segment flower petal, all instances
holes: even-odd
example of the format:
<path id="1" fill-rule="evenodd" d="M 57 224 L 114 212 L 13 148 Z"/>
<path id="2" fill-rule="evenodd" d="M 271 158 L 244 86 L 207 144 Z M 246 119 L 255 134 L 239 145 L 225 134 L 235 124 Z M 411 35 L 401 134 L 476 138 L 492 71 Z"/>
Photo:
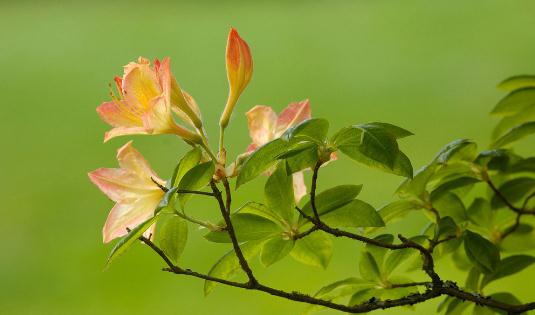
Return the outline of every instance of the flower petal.
<path id="1" fill-rule="evenodd" d="M 145 180 L 150 185 L 156 185 L 152 182 L 151 178 L 163 185 L 166 182 L 161 179 L 158 176 L 152 169 L 149 164 L 139 151 L 135 149 L 132 145 L 132 141 L 130 141 L 118 149 L 117 155 L 117 159 L 121 168 L 132 172 L 136 174 L 141 180 Z"/>
<path id="2" fill-rule="evenodd" d="M 127 104 L 122 101 L 118 100 L 113 100 L 115 101 L 101 103 L 101 105 L 96 108 L 97 112 L 103 121 L 114 127 L 128 127 L 141 126 L 142 124 L 140 117 L 135 115 L 135 112 L 128 109 Z"/>
<path id="3" fill-rule="evenodd" d="M 117 203 L 110 212 L 103 228 L 103 240 L 105 244 L 116 238 L 127 234 L 127 228 L 132 229 L 149 218 L 150 218 L 163 196 L 163 192 L 160 194 L 154 194 L 143 198 Z"/>
<path id="4" fill-rule="evenodd" d="M 106 142 L 113 138 L 118 136 L 129 135 L 144 135 L 148 134 L 144 127 L 117 127 L 112 129 L 105 133 L 104 140 L 104 142 Z"/>
<path id="5" fill-rule="evenodd" d="M 246 115 L 248 121 L 248 125 L 250 136 L 253 142 L 257 147 L 261 146 L 270 141 L 274 138 L 274 133 L 277 121 L 277 115 L 270 106 L 257 105 L 247 112 Z"/>
<path id="6" fill-rule="evenodd" d="M 189 141 L 196 143 L 200 142 L 200 137 L 195 133 L 175 123 L 170 109 L 170 105 L 166 102 L 163 96 L 159 96 L 152 100 L 150 109 L 144 114 L 142 118 L 145 130 L 151 134 L 175 134 Z"/>
<path id="7" fill-rule="evenodd" d="M 125 67 L 125 74 L 123 78 L 122 87 L 124 94 L 125 101 L 129 104 L 138 108 L 142 111 L 146 110 L 150 107 L 150 103 L 153 98 L 161 94 L 162 92 L 159 86 L 155 72 L 150 67 L 148 63 L 142 62 L 144 63 L 132 63 Z"/>
<path id="8" fill-rule="evenodd" d="M 297 172 L 292 175 L 293 177 L 293 183 L 294 195 L 296 203 L 298 203 L 307 193 L 307 189 L 306 185 L 304 181 L 304 176 L 303 172 Z"/>
<path id="9" fill-rule="evenodd" d="M 277 121 L 276 132 L 276 136 L 279 136 L 283 133 L 288 129 L 294 126 L 307 119 L 311 119 L 311 111 L 309 101 L 308 99 L 299 102 L 295 102 L 290 104 L 280 113 Z"/>
<path id="10" fill-rule="evenodd" d="M 150 194 L 160 190 L 156 185 L 148 180 L 140 180 L 138 174 L 128 170 L 123 169 L 105 168 L 100 168 L 87 174 L 89 175 L 90 180 L 105 194 L 112 200 L 116 202 L 129 199 L 136 198 L 142 195 Z"/>

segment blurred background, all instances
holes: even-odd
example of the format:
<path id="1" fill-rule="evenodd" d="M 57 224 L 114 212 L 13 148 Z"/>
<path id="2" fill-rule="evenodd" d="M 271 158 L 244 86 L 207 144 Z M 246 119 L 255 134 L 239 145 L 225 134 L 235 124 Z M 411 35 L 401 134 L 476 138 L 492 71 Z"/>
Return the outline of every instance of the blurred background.
<path id="1" fill-rule="evenodd" d="M 140 56 L 151 58 L 171 57 L 172 69 L 179 82 L 199 102 L 214 147 L 219 116 L 227 96 L 224 51 L 229 28 L 234 25 L 251 46 L 255 65 L 254 78 L 237 106 L 227 137 L 231 157 L 243 151 L 249 142 L 244 113 L 255 104 L 271 105 L 279 110 L 294 101 L 310 98 L 314 116 L 330 119 L 332 131 L 350 124 L 372 121 L 390 122 L 411 130 L 416 135 L 401 142 L 416 169 L 431 159 L 441 146 L 459 137 L 473 138 L 484 148 L 495 120 L 487 114 L 503 94 L 494 88 L 499 81 L 511 75 L 535 72 L 535 2 L 526 0 L 510 1 L 269 1 L 192 1 L 188 2 L 124 1 L 1 1 L 0 6 L 0 68 L 1 116 L 0 192 L 3 240 L 0 256 L 0 314 L 298 314 L 304 306 L 258 293 L 219 286 L 208 298 L 203 296 L 202 281 L 161 272 L 162 262 L 149 249 L 137 244 L 108 270 L 103 271 L 110 245 L 102 245 L 101 228 L 112 203 L 88 181 L 87 172 L 100 167 L 116 167 L 115 151 L 130 138 L 117 138 L 102 145 L 103 134 L 108 128 L 95 113 L 95 107 L 108 98 L 108 86 L 114 75 L 122 73 L 122 66 Z M 311 293 L 333 280 L 358 275 L 359 246 L 344 240 L 336 240 L 334 256 L 328 271 L 300 265 L 288 257 L 267 270 L 256 261 L 252 263 L 261 280 L 288 290 L 296 289 Z M 319 189 L 337 184 L 364 183 L 361 198 L 378 207 L 394 198 L 392 194 L 402 178 L 367 169 L 342 158 L 323 171 Z M 135 144 L 162 177 L 169 177 L 180 156 L 188 149 L 185 144 L 170 136 L 132 137 Z M 201 232 L 192 228 L 182 264 L 204 272 L 230 247 L 203 241 Z M 516 277 L 497 283 L 525 301 L 533 299 L 532 285 L 535 275 L 533 268 Z M 241 189 L 234 195 L 236 207 L 252 198 L 261 201 L 264 177 Z M 209 219 L 218 212 L 213 201 L 196 198 L 188 213 Z M 417 213 L 393 227 L 399 232 L 416 234 L 425 220 Z M 438 300 L 419 305 L 414 310 L 398 309 L 376 314 L 434 314 Z M 438 268 L 447 276 L 461 281 L 449 260 L 443 260 Z M 527 143 L 523 149 L 532 151 L 534 142 Z"/>

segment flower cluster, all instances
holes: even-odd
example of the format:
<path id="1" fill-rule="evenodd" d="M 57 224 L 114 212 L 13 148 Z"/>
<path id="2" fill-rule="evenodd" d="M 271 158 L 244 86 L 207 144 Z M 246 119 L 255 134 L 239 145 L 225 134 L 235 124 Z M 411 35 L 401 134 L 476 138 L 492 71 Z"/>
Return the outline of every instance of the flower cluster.
<path id="1" fill-rule="evenodd" d="M 123 76 L 114 78 L 116 92 L 110 91 L 111 101 L 105 102 L 96 108 L 100 118 L 114 128 L 105 133 L 104 141 L 123 135 L 145 135 L 168 134 L 176 135 L 192 146 L 201 146 L 205 151 L 206 159 L 214 162 L 220 171 L 213 175 L 215 180 L 238 175 L 240 163 L 257 149 L 272 140 L 278 138 L 289 129 L 312 117 L 308 100 L 292 103 L 278 115 L 270 106 L 257 105 L 246 113 L 250 135 L 252 142 L 243 154 L 239 155 L 235 162 L 225 168 L 226 156 L 221 142 L 218 157 L 209 148 L 199 107 L 191 95 L 182 89 L 170 69 L 170 59 L 154 60 L 153 66 L 147 58 L 140 57 L 137 61 L 125 65 Z M 146 220 L 153 214 L 164 194 L 161 188 L 165 183 L 151 168 L 149 164 L 129 142 L 118 150 L 117 159 L 121 168 L 115 169 L 101 168 L 89 173 L 90 180 L 116 203 L 109 215 L 103 229 L 103 238 L 106 243 L 124 234 Z M 221 134 L 227 126 L 237 101 L 252 77 L 253 63 L 249 47 L 235 29 L 231 29 L 228 38 L 226 52 L 226 66 L 229 85 L 229 95 L 220 120 Z M 295 199 L 299 200 L 307 193 L 302 172 L 296 172 L 293 176 Z M 146 234 L 150 237 L 153 227 Z M 273 171 L 267 171 L 267 176 Z"/>

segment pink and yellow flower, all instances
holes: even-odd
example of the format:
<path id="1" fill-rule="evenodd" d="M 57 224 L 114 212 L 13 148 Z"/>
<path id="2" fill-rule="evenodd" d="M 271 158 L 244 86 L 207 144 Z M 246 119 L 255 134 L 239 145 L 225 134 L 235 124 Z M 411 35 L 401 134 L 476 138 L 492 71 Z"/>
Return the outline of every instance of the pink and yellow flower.
<path id="1" fill-rule="evenodd" d="M 250 154 L 260 147 L 268 142 L 280 137 L 285 131 L 303 121 L 311 118 L 311 110 L 308 99 L 298 102 L 290 103 L 278 116 L 272 108 L 268 106 L 258 105 L 254 107 L 246 113 L 249 131 L 252 142 L 248 147 L 246 154 Z M 294 193 L 296 201 L 299 201 L 307 192 L 304 180 L 303 172 L 298 172 L 293 174 Z"/>
<path id="2" fill-rule="evenodd" d="M 105 244 L 116 238 L 127 234 L 127 229 L 132 229 L 150 218 L 153 214 L 160 201 L 164 197 L 164 192 L 160 189 L 156 183 L 164 185 L 165 181 L 158 177 L 144 158 L 132 145 L 131 141 L 118 149 L 117 158 L 120 168 L 100 168 L 88 174 L 91 181 L 105 194 L 112 200 L 116 202 L 115 206 L 111 210 L 103 228 L 103 240 Z M 148 230 L 152 231 L 152 227 Z"/>
<path id="3" fill-rule="evenodd" d="M 186 123 L 196 128 L 201 128 L 202 124 L 198 107 L 192 97 L 182 90 L 170 71 L 170 62 L 168 58 L 163 59 L 162 62 L 156 59 L 152 68 L 148 59 L 140 57 L 137 62 L 132 62 L 125 66 L 123 77 L 116 77 L 115 82 L 119 97 L 112 94 L 112 101 L 103 103 L 96 109 L 102 120 L 114 127 L 106 133 L 104 141 L 121 135 L 144 134 L 175 134 L 190 142 L 197 143 L 201 140 L 197 133 L 177 124 L 174 119 L 173 112 Z"/>
<path id="4" fill-rule="evenodd" d="M 227 76 L 229 84 L 229 93 L 226 105 L 220 120 L 220 127 L 225 128 L 228 124 L 230 117 L 239 97 L 251 79 L 253 70 L 253 63 L 252 58 L 248 44 L 242 39 L 234 28 L 231 28 L 228 38 L 226 52 L 226 60 Z"/>

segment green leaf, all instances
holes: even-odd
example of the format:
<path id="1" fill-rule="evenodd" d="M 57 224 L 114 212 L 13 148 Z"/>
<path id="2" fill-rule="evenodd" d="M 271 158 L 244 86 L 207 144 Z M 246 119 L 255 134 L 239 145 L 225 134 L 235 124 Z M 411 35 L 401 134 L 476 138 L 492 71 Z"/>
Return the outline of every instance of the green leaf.
<path id="1" fill-rule="evenodd" d="M 380 127 L 387 132 L 393 136 L 397 139 L 399 139 L 414 135 L 413 133 L 407 130 L 397 126 L 387 123 L 378 122 L 374 122 L 367 125 L 372 125 Z"/>
<path id="2" fill-rule="evenodd" d="M 106 268 L 108 268 L 113 261 L 118 257 L 127 251 L 138 239 L 156 220 L 157 216 L 155 215 L 132 229 L 128 234 L 123 237 L 116 243 L 108 257 Z"/>
<path id="3" fill-rule="evenodd" d="M 525 177 L 519 177 L 508 181 L 499 186 L 498 190 L 510 203 L 522 206 L 523 198 L 526 196 L 530 195 L 535 192 L 535 178 Z M 504 207 L 505 205 L 500 197 L 495 194 L 492 198 L 491 204 L 493 209 Z"/>
<path id="4" fill-rule="evenodd" d="M 381 227 L 385 225 L 381 217 L 373 207 L 367 203 L 357 199 L 356 199 L 338 208 L 323 214 L 321 218 L 323 222 L 332 227 Z"/>
<path id="5" fill-rule="evenodd" d="M 457 233 L 459 229 L 458 227 L 452 218 L 448 216 L 444 217 L 441 217 L 439 222 L 438 225 L 438 237 L 441 238 L 445 238 L 450 236 L 457 235 Z"/>
<path id="6" fill-rule="evenodd" d="M 318 154 L 318 148 L 315 144 L 309 148 L 294 155 L 290 156 L 285 159 L 287 166 L 287 174 L 289 175 L 308 168 L 313 168 L 319 159 Z"/>
<path id="7" fill-rule="evenodd" d="M 479 281 L 481 276 L 481 272 L 476 267 L 472 267 L 474 268 L 471 268 L 467 276 L 467 278 L 465 282 L 465 289 L 469 290 L 471 292 L 479 292 Z"/>
<path id="8" fill-rule="evenodd" d="M 241 214 L 247 213 L 256 215 L 267 219 L 271 221 L 284 226 L 284 219 L 277 213 L 273 211 L 269 208 L 263 204 L 255 202 L 248 202 L 243 206 L 236 211 L 238 213 L 243 213 Z"/>
<path id="9" fill-rule="evenodd" d="M 511 174 L 514 173 L 535 173 L 535 157 L 531 157 L 523 159 L 522 159 L 513 163 L 509 169 L 507 169 L 507 173 Z"/>
<path id="10" fill-rule="evenodd" d="M 503 147 L 509 144 L 519 140 L 531 134 L 535 133 L 535 121 L 529 121 L 531 122 L 526 122 L 522 124 L 510 129 L 503 135 L 492 143 L 490 147 L 497 148 Z"/>
<path id="11" fill-rule="evenodd" d="M 371 301 L 379 300 L 385 290 L 381 289 L 370 288 L 370 289 L 359 290 L 352 295 L 348 304 L 350 306 L 360 305 L 360 304 Z"/>
<path id="12" fill-rule="evenodd" d="M 217 261 L 211 269 L 208 274 L 210 276 L 223 279 L 229 279 L 233 277 L 238 270 L 240 270 L 240 266 L 239 261 L 233 250 L 228 252 Z M 246 260 L 249 261 L 258 254 L 262 246 L 264 241 L 251 241 L 240 245 L 241 250 Z M 217 283 L 212 281 L 206 280 L 204 286 L 204 291 L 205 295 L 210 294 L 213 290 Z"/>
<path id="13" fill-rule="evenodd" d="M 535 257 L 527 255 L 515 255 L 507 257 L 500 261 L 493 273 L 485 275 L 482 280 L 481 287 L 482 289 L 491 282 L 514 274 L 519 272 L 523 270 L 531 265 L 535 262 Z"/>
<path id="14" fill-rule="evenodd" d="M 279 235 L 283 232 L 277 224 L 263 217 L 252 214 L 239 212 L 232 215 L 231 219 L 238 241 L 242 242 L 254 240 L 264 239 L 271 236 Z M 212 231 L 204 236 L 207 240 L 218 243 L 230 243 L 231 241 L 227 231 Z"/>
<path id="15" fill-rule="evenodd" d="M 497 292 L 499 293 L 494 293 L 489 296 L 490 298 L 500 302 L 509 304 L 513 305 L 517 305 L 522 304 L 520 300 L 510 293 L 506 292 Z M 498 311 L 499 314 L 507 315 L 508 314 L 504 311 Z M 524 314 L 528 314 L 526 313 L 521 313 Z"/>
<path id="16" fill-rule="evenodd" d="M 367 124 L 356 125 L 342 129 L 332 138 L 333 145 L 347 156 L 356 161 L 377 169 L 398 175 L 408 177 L 412 177 L 412 166 L 408 157 L 399 150 L 396 139 L 407 135 L 408 131 L 402 129 L 388 124 L 378 123 L 371 123 Z"/>
<path id="17" fill-rule="evenodd" d="M 494 213 L 491 208 L 490 203 L 486 199 L 482 198 L 476 198 L 472 203 L 468 209 L 467 212 L 469 220 L 475 225 L 484 227 L 490 230 L 494 227 Z"/>
<path id="18" fill-rule="evenodd" d="M 451 142 L 442 148 L 436 156 L 435 161 L 440 164 L 451 163 L 461 161 L 472 161 L 475 159 L 477 152 L 477 146 L 472 140 L 468 139 L 459 139 Z"/>
<path id="19" fill-rule="evenodd" d="M 362 185 L 341 185 L 326 190 L 316 195 L 315 202 L 317 211 L 320 216 L 326 214 L 339 208 L 347 204 L 353 200 L 359 194 L 362 189 Z M 302 211 L 309 216 L 313 217 L 313 212 L 311 203 L 309 200 L 302 209 Z M 302 225 L 308 222 L 306 218 L 300 216 L 299 224 Z"/>
<path id="20" fill-rule="evenodd" d="M 491 273 L 495 271 L 500 261 L 500 256 L 498 248 L 492 243 L 480 235 L 473 232 L 466 230 L 464 240 L 465 251 L 467 256 L 472 262 L 482 273 L 487 274 Z"/>
<path id="21" fill-rule="evenodd" d="M 412 257 L 419 256 L 418 251 L 407 248 L 408 249 L 403 249 L 393 250 L 386 258 L 383 269 L 383 275 L 387 277 L 397 268 L 402 264 L 407 261 L 409 261 Z"/>
<path id="22" fill-rule="evenodd" d="M 344 279 L 333 283 L 323 287 L 313 296 L 320 298 L 328 294 L 331 297 L 342 297 L 352 293 L 358 290 L 369 288 L 376 286 L 376 284 L 372 282 L 359 278 L 352 277 L 350 278 Z M 330 294 L 334 291 L 339 291 L 335 294 Z"/>
<path id="23" fill-rule="evenodd" d="M 438 196 L 431 196 L 431 201 L 433 205 L 442 217 L 448 216 L 454 219 L 455 222 L 459 223 L 463 222 L 467 220 L 467 215 L 465 207 L 461 199 L 456 195 L 450 192 L 446 192 Z"/>
<path id="24" fill-rule="evenodd" d="M 177 189 L 184 190 L 198 190 L 204 188 L 212 179 L 213 175 L 215 171 L 215 165 L 211 162 L 206 162 L 195 166 L 185 173 L 180 182 Z M 178 194 L 179 203 L 183 209 L 187 201 L 191 198 L 192 194 Z"/>
<path id="25" fill-rule="evenodd" d="M 491 112 L 492 115 L 501 116 L 509 116 L 517 114 L 534 105 L 535 105 L 535 88 L 529 87 L 513 91 L 503 98 L 495 107 Z"/>
<path id="26" fill-rule="evenodd" d="M 510 166 L 513 155 L 509 150 L 505 149 L 493 149 L 487 150 L 482 151 L 476 159 L 475 163 L 482 166 L 486 166 L 490 170 L 495 170 L 504 171 Z"/>
<path id="27" fill-rule="evenodd" d="M 412 201 L 406 200 L 399 200 L 390 203 L 384 206 L 378 210 L 379 215 L 380 215 L 385 223 L 389 223 L 402 218 L 407 215 L 411 211 L 421 209 L 421 205 L 418 204 Z"/>
<path id="28" fill-rule="evenodd" d="M 384 258 L 387 253 L 389 250 L 386 248 L 377 246 L 370 244 L 366 244 L 365 249 L 365 250 L 371 254 L 378 266 L 380 271 L 383 264 Z M 382 234 L 375 237 L 374 236 L 374 240 L 381 242 L 381 243 L 392 244 L 394 239 L 393 235 L 389 234 Z"/>
<path id="29" fill-rule="evenodd" d="M 329 235 L 321 231 L 317 231 L 305 237 L 296 241 L 293 249 L 290 254 L 296 260 L 304 264 L 311 265 L 311 266 L 327 268 L 328 265 L 332 257 L 333 246 L 332 241 Z"/>
<path id="30" fill-rule="evenodd" d="M 510 77 L 499 83 L 498 88 L 508 91 L 512 91 L 520 89 L 530 87 L 534 87 L 535 89 L 535 76 L 533 75 L 516 75 L 518 76 L 514 76 Z"/>
<path id="31" fill-rule="evenodd" d="M 435 198 L 446 192 L 452 191 L 461 188 L 472 185 L 481 181 L 480 179 L 474 177 L 466 176 L 461 176 L 450 180 L 444 181 L 438 184 L 434 189 L 431 194 Z"/>
<path id="32" fill-rule="evenodd" d="M 501 136 L 507 131 L 514 127 L 522 124 L 526 122 L 535 120 L 535 106 L 530 106 L 532 107 L 527 108 L 521 112 L 510 116 L 503 117 L 495 127 L 492 133 L 491 139 L 494 141 Z"/>
<path id="33" fill-rule="evenodd" d="M 402 197 L 408 197 L 412 196 L 419 197 L 426 191 L 427 184 L 431 179 L 437 169 L 437 165 L 433 162 L 432 164 L 425 166 L 418 170 L 416 174 L 412 179 L 410 178 L 406 179 L 397 189 L 395 193 Z"/>
<path id="34" fill-rule="evenodd" d="M 281 137 L 283 140 L 289 141 L 294 139 L 301 140 L 307 140 L 312 141 L 319 144 L 323 144 L 326 138 L 329 127 L 329 123 L 327 120 L 318 118 L 313 118 L 304 121 L 297 125 L 287 130 Z"/>
<path id="35" fill-rule="evenodd" d="M 287 142 L 279 138 L 265 144 L 259 148 L 248 157 L 240 169 L 236 184 L 237 188 L 260 175 L 271 167 L 278 161 L 277 157 L 292 148 Z"/>
<path id="36" fill-rule="evenodd" d="M 359 264 L 359 270 L 361 277 L 369 281 L 376 282 L 381 282 L 381 272 L 379 268 L 378 264 L 370 252 L 364 251 L 361 256 Z"/>
<path id="37" fill-rule="evenodd" d="M 157 242 L 165 254 L 175 263 L 177 263 L 185 247 L 187 239 L 188 233 L 188 226 L 186 221 L 182 218 L 178 216 L 174 215 L 162 221 L 164 222 L 158 227 L 156 237 L 157 235 Z"/>
<path id="38" fill-rule="evenodd" d="M 285 257 L 291 252 L 294 246 L 294 242 L 291 240 L 286 240 L 281 237 L 276 237 L 267 241 L 264 245 L 262 249 L 261 256 L 260 256 L 262 264 L 267 267 L 271 265 Z"/>
<path id="39" fill-rule="evenodd" d="M 266 203 L 269 209 L 279 215 L 284 221 L 290 225 L 293 223 L 295 202 L 293 187 L 293 181 L 292 176 L 287 174 L 286 163 L 280 163 L 272 175 L 268 179 L 265 185 L 264 192 Z"/>
<path id="40" fill-rule="evenodd" d="M 168 207 L 170 203 L 172 203 L 173 198 L 175 193 L 178 188 L 177 186 L 166 191 L 160 202 L 156 208 L 154 212 L 154 215 L 158 214 L 161 211 Z M 169 212 L 174 212 L 174 209 L 170 208 L 167 208 L 171 211 Z"/>
<path id="41" fill-rule="evenodd" d="M 176 187 L 186 173 L 200 162 L 202 155 L 201 148 L 196 147 L 189 151 L 188 151 L 180 161 L 176 167 L 172 179 L 172 187 Z"/>

